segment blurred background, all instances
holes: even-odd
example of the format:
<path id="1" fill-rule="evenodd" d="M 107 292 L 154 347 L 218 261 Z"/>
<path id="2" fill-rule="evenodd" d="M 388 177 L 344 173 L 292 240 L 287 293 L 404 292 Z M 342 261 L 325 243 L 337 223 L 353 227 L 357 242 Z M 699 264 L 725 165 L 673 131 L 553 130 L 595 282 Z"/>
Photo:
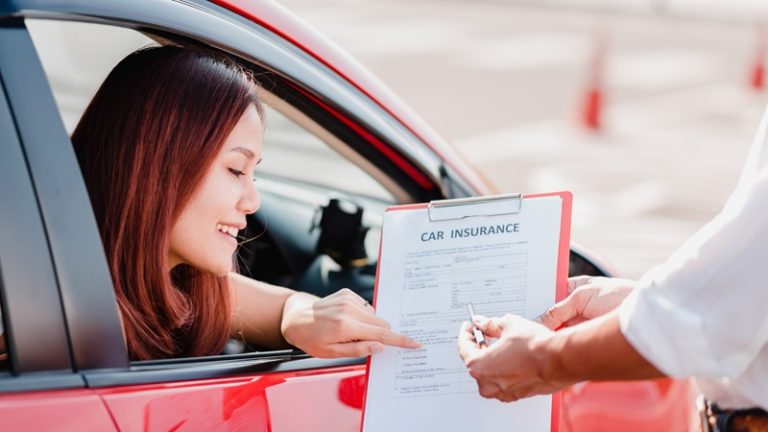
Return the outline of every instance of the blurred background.
<path id="1" fill-rule="evenodd" d="M 765 87 L 765 30 L 762 23 L 768 12 L 768 2 L 751 0 L 620 0 L 418 0 L 281 0 L 283 5 L 354 55 L 449 140 L 502 192 L 531 192 L 566 189 L 574 192 L 573 240 L 608 258 L 620 274 L 634 278 L 667 258 L 672 251 L 718 212 L 734 185 L 768 99 Z"/>

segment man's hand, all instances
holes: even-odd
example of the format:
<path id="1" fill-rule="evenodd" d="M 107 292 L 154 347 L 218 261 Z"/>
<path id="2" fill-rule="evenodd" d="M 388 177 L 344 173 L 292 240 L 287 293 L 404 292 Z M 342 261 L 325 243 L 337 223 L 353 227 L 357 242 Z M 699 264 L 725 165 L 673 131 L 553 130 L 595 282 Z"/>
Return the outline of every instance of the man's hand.
<path id="1" fill-rule="evenodd" d="M 281 327 L 281 331 L 286 341 L 313 356 L 324 358 L 365 356 L 382 351 L 385 345 L 414 349 L 420 347 L 419 343 L 403 335 L 391 331 L 389 323 L 374 315 L 374 310 L 363 298 L 346 288 L 319 300 L 315 297 L 300 293 L 293 294 L 286 302 Z"/>
<path id="2" fill-rule="evenodd" d="M 574 383 L 554 381 L 544 375 L 548 360 L 544 358 L 545 352 L 539 349 L 546 340 L 554 334 L 551 330 L 540 324 L 515 315 L 506 315 L 500 318 L 493 318 L 474 323 L 488 338 L 498 339 L 488 347 L 479 347 L 474 340 L 471 323 L 467 322 L 463 323 L 458 339 L 459 352 L 471 375 L 477 381 L 481 396 L 508 402 L 535 395 L 552 393 Z"/>
<path id="3" fill-rule="evenodd" d="M 489 338 L 499 338 L 487 348 L 477 346 L 474 340 L 470 323 L 464 323 L 458 338 L 459 352 L 471 375 L 478 383 L 481 396 L 508 402 L 529 396 L 552 393 L 581 381 L 594 380 L 616 380 L 660 378 L 664 375 L 637 352 L 621 333 L 618 314 L 615 310 L 582 324 L 562 331 L 553 332 L 541 324 L 512 315 L 475 323 Z"/>
<path id="4" fill-rule="evenodd" d="M 618 307 L 629 294 L 635 285 L 635 281 L 627 279 L 584 276 L 577 276 L 568 279 L 568 297 L 554 305 L 538 318 L 537 320 L 548 328 L 554 330 L 562 326 L 567 327 L 592 319 L 605 314 Z"/>

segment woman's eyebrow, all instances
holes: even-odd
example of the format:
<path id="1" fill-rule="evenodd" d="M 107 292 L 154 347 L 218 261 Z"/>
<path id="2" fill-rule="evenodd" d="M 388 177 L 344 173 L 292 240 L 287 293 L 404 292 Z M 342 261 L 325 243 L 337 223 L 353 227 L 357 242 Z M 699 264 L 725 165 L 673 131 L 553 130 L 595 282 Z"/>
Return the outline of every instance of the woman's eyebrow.
<path id="1" fill-rule="evenodd" d="M 239 152 L 240 153 L 244 155 L 248 158 L 251 159 L 255 158 L 255 156 L 254 152 L 246 148 L 238 146 L 231 149 L 231 151 Z"/>

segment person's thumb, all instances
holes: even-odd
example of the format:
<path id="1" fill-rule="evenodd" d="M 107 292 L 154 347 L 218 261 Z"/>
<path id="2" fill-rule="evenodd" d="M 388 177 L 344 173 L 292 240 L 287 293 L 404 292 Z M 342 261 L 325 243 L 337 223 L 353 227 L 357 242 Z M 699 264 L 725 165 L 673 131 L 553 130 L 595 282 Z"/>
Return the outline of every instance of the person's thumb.
<path id="1" fill-rule="evenodd" d="M 476 316 L 474 323 L 478 329 L 482 331 L 485 336 L 489 337 L 498 338 L 504 330 L 505 324 L 504 320 L 501 318 L 489 318 L 482 316 Z"/>
<path id="2" fill-rule="evenodd" d="M 577 310 L 576 303 L 574 300 L 574 296 L 570 296 L 552 306 L 535 320 L 551 330 L 555 330 L 577 316 Z"/>

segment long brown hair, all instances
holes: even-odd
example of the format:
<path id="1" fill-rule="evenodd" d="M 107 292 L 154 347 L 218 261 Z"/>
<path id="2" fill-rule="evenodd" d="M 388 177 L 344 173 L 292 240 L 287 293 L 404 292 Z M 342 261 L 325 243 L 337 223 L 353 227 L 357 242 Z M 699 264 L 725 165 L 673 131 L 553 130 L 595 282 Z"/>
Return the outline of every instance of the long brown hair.
<path id="1" fill-rule="evenodd" d="M 231 306 L 226 278 L 204 273 L 184 263 L 169 271 L 168 253 L 171 228 L 192 196 L 224 142 L 248 106 L 252 103 L 263 114 L 252 75 L 235 62 L 222 56 L 197 49 L 166 46 L 142 49 L 129 55 L 112 70 L 85 111 L 73 134 L 72 139 L 99 226 L 125 328 L 128 349 L 132 359 L 148 359 L 215 354 L 221 350 L 230 332 Z"/>

